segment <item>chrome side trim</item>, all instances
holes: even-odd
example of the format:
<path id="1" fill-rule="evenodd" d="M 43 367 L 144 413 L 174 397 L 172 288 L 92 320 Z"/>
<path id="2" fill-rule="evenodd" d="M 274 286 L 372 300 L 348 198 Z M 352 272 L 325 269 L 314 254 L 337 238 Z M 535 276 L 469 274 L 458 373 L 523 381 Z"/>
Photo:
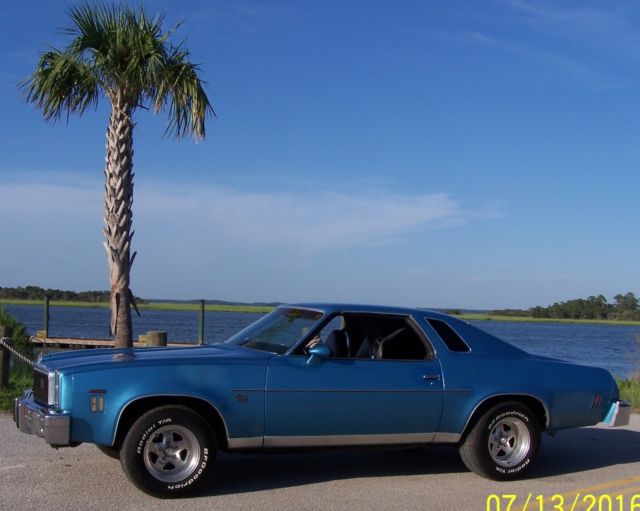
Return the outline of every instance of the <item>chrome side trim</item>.
<path id="1" fill-rule="evenodd" d="M 263 445 L 263 437 L 249 437 L 247 438 L 228 438 L 228 447 L 231 449 L 261 448 Z"/>
<path id="2" fill-rule="evenodd" d="M 385 445 L 402 444 L 410 444 L 429 443 L 433 441 L 435 433 L 406 433 L 402 434 L 384 434 L 362 435 L 334 435 L 312 436 L 264 436 L 264 448 L 289 447 L 308 447 L 331 446 Z"/>
<path id="3" fill-rule="evenodd" d="M 435 435 L 432 441 L 434 443 L 458 443 L 462 437 L 462 435 L 457 433 L 439 432 L 435 434 Z"/>
<path id="4" fill-rule="evenodd" d="M 391 393 L 395 394 L 418 393 L 432 393 L 437 392 L 441 393 L 445 392 L 444 389 L 430 389 L 426 387 L 422 389 L 341 389 L 329 389 L 331 388 L 319 389 L 292 388 L 278 389 L 268 389 L 266 393 L 345 393 L 383 393 L 387 394 Z"/>
<path id="5" fill-rule="evenodd" d="M 368 435 L 340 435 L 318 436 L 270 436 L 264 437 L 228 438 L 228 445 L 230 449 L 254 449 L 263 447 L 267 448 L 290 447 L 350 446 L 367 445 L 419 444 L 426 443 L 458 443 L 462 435 L 456 433 L 442 432 L 434 433 L 415 433 Z"/>

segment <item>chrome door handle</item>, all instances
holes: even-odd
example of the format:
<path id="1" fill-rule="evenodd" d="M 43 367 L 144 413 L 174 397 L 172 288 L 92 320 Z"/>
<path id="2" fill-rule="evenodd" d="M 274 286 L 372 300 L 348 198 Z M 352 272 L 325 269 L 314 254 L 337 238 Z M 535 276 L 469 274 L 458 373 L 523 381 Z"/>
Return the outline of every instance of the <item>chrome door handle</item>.
<path id="1" fill-rule="evenodd" d="M 430 381 L 436 381 L 441 379 L 441 375 L 439 374 L 426 374 L 422 376 L 423 380 Z"/>

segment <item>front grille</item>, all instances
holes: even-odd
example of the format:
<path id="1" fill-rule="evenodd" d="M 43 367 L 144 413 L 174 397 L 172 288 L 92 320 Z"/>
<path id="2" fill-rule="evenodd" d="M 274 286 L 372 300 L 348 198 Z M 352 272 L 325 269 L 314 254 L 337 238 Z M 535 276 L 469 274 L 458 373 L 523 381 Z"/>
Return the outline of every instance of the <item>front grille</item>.
<path id="1" fill-rule="evenodd" d="M 44 373 L 34 368 L 33 375 L 33 395 L 35 400 L 43 404 L 48 404 L 49 392 L 49 378 L 47 373 Z"/>

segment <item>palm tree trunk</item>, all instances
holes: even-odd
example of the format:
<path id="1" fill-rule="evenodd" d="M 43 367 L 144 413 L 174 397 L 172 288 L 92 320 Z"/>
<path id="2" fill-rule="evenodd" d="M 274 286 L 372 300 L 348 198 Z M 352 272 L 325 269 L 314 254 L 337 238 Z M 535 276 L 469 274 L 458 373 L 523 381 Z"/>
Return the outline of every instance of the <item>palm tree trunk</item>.
<path id="1" fill-rule="evenodd" d="M 105 179 L 105 240 L 104 244 L 108 258 L 111 288 L 111 319 L 110 328 L 116 347 L 132 347 L 131 299 L 132 295 L 130 288 L 130 271 L 135 255 L 130 256 L 132 233 L 133 173 L 133 130 L 134 124 L 131 117 L 132 107 L 120 98 L 112 98 L 112 108 L 107 133 Z"/>

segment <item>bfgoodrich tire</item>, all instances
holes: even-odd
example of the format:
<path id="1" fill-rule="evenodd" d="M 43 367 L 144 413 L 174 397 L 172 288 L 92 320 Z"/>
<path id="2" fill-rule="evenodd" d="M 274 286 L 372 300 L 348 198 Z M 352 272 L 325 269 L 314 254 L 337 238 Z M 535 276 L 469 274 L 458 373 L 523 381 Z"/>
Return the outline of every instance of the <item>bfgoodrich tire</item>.
<path id="1" fill-rule="evenodd" d="M 516 402 L 506 402 L 495 406 L 486 412 L 473 427 L 460 447 L 460 453 L 463 461 L 470 470 L 484 477 L 496 480 L 513 480 L 523 477 L 535 462 L 539 451 L 541 439 L 540 427 L 538 420 L 528 407 Z"/>
<path id="2" fill-rule="evenodd" d="M 217 448 L 215 435 L 208 423 L 198 414 L 185 406 L 163 406 L 151 410 L 141 416 L 133 425 L 125 437 L 120 453 L 121 465 L 128 478 L 141 490 L 156 497 L 167 498 L 182 496 L 196 492 L 211 479 L 215 465 Z"/>

